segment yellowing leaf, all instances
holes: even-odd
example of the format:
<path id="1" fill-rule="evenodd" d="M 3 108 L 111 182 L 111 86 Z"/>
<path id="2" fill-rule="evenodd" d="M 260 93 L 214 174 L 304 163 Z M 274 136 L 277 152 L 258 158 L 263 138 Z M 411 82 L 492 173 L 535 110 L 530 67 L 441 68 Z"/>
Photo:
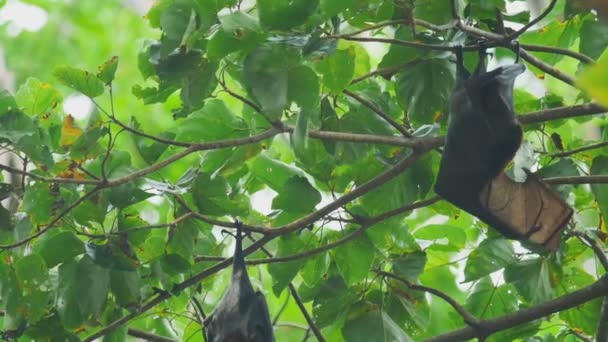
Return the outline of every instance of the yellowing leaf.
<path id="1" fill-rule="evenodd" d="M 602 56 L 598 59 L 598 63 L 585 69 L 580 75 L 577 81 L 577 85 L 595 100 L 599 103 L 605 106 L 608 106 L 608 50 L 602 54 Z"/>
<path id="2" fill-rule="evenodd" d="M 63 122 L 61 136 L 60 140 L 60 144 L 63 148 L 71 145 L 82 135 L 83 131 L 79 128 L 74 125 L 74 118 L 70 115 L 68 115 L 64 118 Z"/>

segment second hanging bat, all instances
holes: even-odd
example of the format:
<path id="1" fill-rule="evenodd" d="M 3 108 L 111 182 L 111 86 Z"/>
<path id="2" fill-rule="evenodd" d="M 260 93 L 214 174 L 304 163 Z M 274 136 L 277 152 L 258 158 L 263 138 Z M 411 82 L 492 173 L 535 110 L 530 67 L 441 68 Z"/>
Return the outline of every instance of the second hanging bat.
<path id="1" fill-rule="evenodd" d="M 550 249 L 558 248 L 559 234 L 574 212 L 556 193 L 530 173 L 524 183 L 515 182 L 505 175 L 504 168 L 512 160 L 522 141 L 522 129 L 516 118 L 513 105 L 513 89 L 515 78 L 525 70 L 524 65 L 517 63 L 487 71 L 485 63 L 486 49 L 481 45 L 479 52 L 479 64 L 472 75 L 464 66 L 462 47 L 456 50 L 457 63 L 456 82 L 450 101 L 450 113 L 447 138 L 434 191 L 453 204 L 474 215 L 509 238 L 534 242 Z"/>
<path id="2" fill-rule="evenodd" d="M 241 223 L 237 221 L 236 245 L 233 260 L 233 268 L 230 286 L 214 311 L 205 321 L 205 326 L 207 334 L 207 342 L 271 342 L 275 341 L 267 304 L 262 293 L 254 290 L 247 273 L 242 248 L 242 228 Z"/>

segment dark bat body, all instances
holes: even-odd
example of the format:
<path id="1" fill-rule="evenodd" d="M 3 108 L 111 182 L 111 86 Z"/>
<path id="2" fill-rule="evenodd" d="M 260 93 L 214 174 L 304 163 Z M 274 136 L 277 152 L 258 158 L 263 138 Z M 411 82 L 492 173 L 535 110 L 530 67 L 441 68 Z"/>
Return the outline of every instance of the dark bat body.
<path id="1" fill-rule="evenodd" d="M 462 49 L 457 51 L 457 75 L 456 82 L 450 101 L 450 116 L 445 147 L 435 188 L 436 193 L 460 208 L 476 216 L 509 238 L 521 240 L 527 240 L 553 248 L 557 247 L 559 232 L 572 215 L 572 210 L 549 188 L 529 173 L 525 183 L 514 182 L 504 174 L 503 169 L 511 161 L 520 145 L 522 138 L 522 130 L 516 118 L 513 106 L 513 89 L 515 78 L 526 69 L 521 63 L 501 67 L 488 72 L 485 65 L 485 50 L 480 48 L 480 62 L 472 76 L 463 65 Z"/>
<path id="2" fill-rule="evenodd" d="M 273 329 L 266 301 L 262 293 L 253 289 L 246 270 L 242 249 L 242 235 L 240 223 L 237 223 L 236 245 L 234 256 L 231 283 L 219 304 L 206 322 L 207 342 L 274 342 Z"/>

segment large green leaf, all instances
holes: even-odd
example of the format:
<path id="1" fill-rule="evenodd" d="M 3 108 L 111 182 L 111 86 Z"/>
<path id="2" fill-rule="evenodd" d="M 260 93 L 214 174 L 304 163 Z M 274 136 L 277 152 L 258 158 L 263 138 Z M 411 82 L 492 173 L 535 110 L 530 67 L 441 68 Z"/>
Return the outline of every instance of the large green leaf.
<path id="1" fill-rule="evenodd" d="M 598 203 L 600 209 L 604 217 L 608 217 L 608 185 L 592 184 L 591 189 Z M 604 156 L 599 156 L 593 159 L 590 170 L 591 174 L 596 175 L 603 175 L 608 174 L 608 157 Z"/>
<path id="2" fill-rule="evenodd" d="M 41 255 L 37 253 L 33 253 L 17 260 L 15 264 L 15 269 L 16 275 L 22 287 L 31 290 L 43 284 L 46 279 L 48 271 L 47 265 Z"/>
<path id="3" fill-rule="evenodd" d="M 531 304 L 536 304 L 541 303 L 554 297 L 554 293 L 551 282 L 551 274 L 548 260 L 543 258 L 534 258 L 509 265 L 505 269 L 504 276 L 506 281 L 515 286 L 520 294 Z"/>
<path id="4" fill-rule="evenodd" d="M 51 268 L 61 263 L 71 260 L 76 256 L 84 253 L 84 243 L 72 232 L 67 231 L 57 232 L 53 230 L 45 234 L 37 243 L 34 248 L 44 259 L 47 266 Z"/>
<path id="5" fill-rule="evenodd" d="M 45 223 L 50 220 L 53 206 L 55 200 L 47 184 L 43 183 L 37 183 L 28 187 L 27 186 L 23 201 L 24 209 L 30 216 L 33 223 Z"/>
<path id="6" fill-rule="evenodd" d="M 426 253 L 419 251 L 411 253 L 405 254 L 392 258 L 393 264 L 393 269 L 396 274 L 402 277 L 411 281 L 415 281 L 418 277 L 423 271 L 425 267 L 427 259 L 426 257 Z"/>
<path id="7" fill-rule="evenodd" d="M 378 310 L 370 310 L 353 319 L 348 320 L 342 329 L 342 332 L 347 341 L 352 342 L 376 341 L 387 342 L 408 342 L 414 340 L 405 333 L 402 328 L 397 325 L 385 312 Z"/>
<path id="8" fill-rule="evenodd" d="M 92 260 L 85 256 L 80 261 L 65 263 L 59 267 L 58 282 L 57 309 L 65 328 L 70 330 L 78 328 L 84 321 L 92 317 L 99 317 L 107 298 L 109 287 L 109 271 L 94 264 Z"/>
<path id="9" fill-rule="evenodd" d="M 316 205 L 321 201 L 321 194 L 310 184 L 306 178 L 298 176 L 293 176 L 287 181 L 284 188 L 280 191 L 278 196 L 273 199 L 272 204 L 272 209 L 281 209 L 289 212 L 298 213 L 307 213 L 313 210 Z"/>
<path id="10" fill-rule="evenodd" d="M 279 0 L 258 0 L 257 3 L 260 22 L 265 26 L 270 29 L 286 30 L 303 24 L 316 10 L 319 4 L 319 0 L 293 0 L 289 1 Z"/>
<path id="11" fill-rule="evenodd" d="M 110 286 L 112 293 L 116 298 L 118 304 L 124 307 L 137 304 L 140 299 L 140 279 L 138 271 L 127 272 L 127 271 L 112 270 L 110 273 Z"/>
<path id="12" fill-rule="evenodd" d="M 62 100 L 62 96 L 60 92 L 49 84 L 41 81 L 35 78 L 28 78 L 26 82 L 19 89 L 16 94 L 15 99 L 25 114 L 32 115 L 43 115 L 52 109 L 56 107 L 58 103 Z"/>
<path id="13" fill-rule="evenodd" d="M 87 71 L 67 66 L 61 66 L 54 69 L 53 75 L 63 84 L 89 97 L 94 98 L 104 93 L 104 85 L 103 81 L 93 74 Z"/>
<path id="14" fill-rule="evenodd" d="M 590 66 L 585 69 L 581 73 L 577 82 L 578 86 L 582 89 L 595 100 L 604 106 L 608 106 L 608 50 L 606 50 L 595 65 Z"/>
<path id="15" fill-rule="evenodd" d="M 602 55 L 608 45 L 608 24 L 604 21 L 595 20 L 591 18 L 587 18 L 582 24 L 580 31 L 580 52 L 589 56 L 595 59 Z"/>
<path id="16" fill-rule="evenodd" d="M 254 17 L 242 11 L 239 11 L 228 15 L 220 16 L 221 30 L 219 30 L 212 36 L 207 45 L 207 56 L 214 60 L 218 60 L 231 53 L 237 51 L 248 51 L 256 46 L 262 39 L 264 35 L 257 19 Z"/>
<path id="17" fill-rule="evenodd" d="M 504 268 L 517 261 L 515 257 L 511 242 L 503 238 L 491 238 L 483 241 L 477 248 L 472 251 L 467 259 L 464 272 L 465 276 L 465 281 L 472 281 Z"/>
<path id="18" fill-rule="evenodd" d="M 244 61 L 242 76 L 242 80 L 249 93 L 261 106 L 262 110 L 270 119 L 275 120 L 280 118 L 283 110 L 287 104 L 288 68 L 288 57 L 285 50 L 275 45 L 266 44 L 260 46 L 249 53 Z"/>
<path id="19" fill-rule="evenodd" d="M 452 251 L 456 251 L 460 250 L 464 247 L 466 240 L 466 235 L 463 229 L 458 227 L 447 225 L 437 225 L 433 224 L 431 225 L 427 225 L 413 232 L 414 238 L 429 241 L 432 243 L 428 248 L 437 250 Z"/>
<path id="20" fill-rule="evenodd" d="M 222 216 L 228 214 L 239 216 L 244 216 L 248 210 L 249 206 L 249 199 L 239 194 L 230 195 L 230 186 L 224 177 L 211 175 L 206 173 L 201 173 L 197 178 L 193 187 L 193 194 L 197 206 L 202 214 Z"/>
<path id="21" fill-rule="evenodd" d="M 331 325 L 341 318 L 346 312 L 352 303 L 351 302 L 355 297 L 355 295 L 349 291 L 343 279 L 338 276 L 334 276 L 322 282 L 319 286 L 317 294 L 314 298 L 312 311 L 314 320 L 318 325 L 321 328 Z"/>
<path id="22" fill-rule="evenodd" d="M 361 281 L 367 277 L 375 256 L 375 249 L 373 244 L 366 235 L 362 235 L 332 250 L 331 255 L 337 266 L 340 273 L 348 285 L 353 284 Z"/>
<path id="23" fill-rule="evenodd" d="M 454 80 L 453 67 L 447 59 L 434 58 L 419 63 L 399 72 L 396 79 L 396 92 L 401 105 L 408 112 L 408 116 L 413 123 L 418 124 L 427 124 L 432 122 L 438 113 L 443 113 L 446 111 Z"/>
<path id="24" fill-rule="evenodd" d="M 355 68 L 355 49 L 351 47 L 346 49 L 336 50 L 334 54 L 325 58 L 317 64 L 317 70 L 321 73 L 323 85 L 328 88 L 333 95 L 337 95 L 350 84 L 354 76 Z"/>
<path id="25" fill-rule="evenodd" d="M 268 271 L 272 277 L 272 287 L 274 294 L 278 296 L 292 280 L 297 274 L 306 261 L 303 260 L 292 261 L 279 263 L 272 263 L 268 265 Z M 296 254 L 303 250 L 303 242 L 304 238 L 301 236 L 292 234 L 290 235 L 281 237 L 278 242 L 278 250 L 275 256 L 278 257 L 286 256 Z"/>
<path id="26" fill-rule="evenodd" d="M 227 107 L 223 101 L 215 99 L 210 99 L 205 102 L 203 108 L 191 114 L 178 126 L 176 139 L 182 141 L 189 141 L 198 142 L 220 140 L 223 138 L 233 138 L 247 136 L 248 130 L 242 119 L 238 117 Z"/>

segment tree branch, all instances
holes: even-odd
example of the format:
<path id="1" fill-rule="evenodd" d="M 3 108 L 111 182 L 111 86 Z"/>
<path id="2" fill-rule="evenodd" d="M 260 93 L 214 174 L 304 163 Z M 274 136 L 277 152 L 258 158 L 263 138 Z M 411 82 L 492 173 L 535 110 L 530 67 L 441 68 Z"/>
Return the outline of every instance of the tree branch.
<path id="1" fill-rule="evenodd" d="M 155 335 L 151 333 L 137 329 L 129 328 L 128 331 L 128 335 L 135 337 L 140 338 L 146 341 L 159 342 L 176 342 L 176 340 L 174 339 L 168 338 L 163 336 Z"/>
<path id="2" fill-rule="evenodd" d="M 592 175 L 590 176 L 572 176 L 556 177 L 544 178 L 543 181 L 548 184 L 554 184 L 552 185 L 563 184 L 608 184 L 608 175 Z"/>
<path id="3" fill-rule="evenodd" d="M 582 152 L 600 148 L 607 146 L 608 146 L 608 141 L 592 144 L 578 148 L 566 151 L 562 151 L 550 154 L 551 157 L 555 157 L 560 158 L 566 157 Z"/>
<path id="4" fill-rule="evenodd" d="M 521 28 L 506 37 L 505 36 L 505 40 L 510 41 L 514 40 L 533 26 L 535 25 L 547 16 L 553 9 L 557 2 L 557 0 L 551 0 L 551 2 L 547 7 L 539 16 L 532 20 Z"/>
<path id="5" fill-rule="evenodd" d="M 604 276 L 592 284 L 573 292 L 555 299 L 524 309 L 522 309 L 517 312 L 492 319 L 479 321 L 488 333 L 493 333 L 510 328 L 565 310 L 581 305 L 599 297 L 605 296 L 608 291 L 608 277 Z M 430 338 L 425 341 L 429 342 L 442 342 L 461 341 L 477 337 L 477 331 L 471 327 L 467 327 L 462 329 L 457 330 L 435 337 Z"/>

